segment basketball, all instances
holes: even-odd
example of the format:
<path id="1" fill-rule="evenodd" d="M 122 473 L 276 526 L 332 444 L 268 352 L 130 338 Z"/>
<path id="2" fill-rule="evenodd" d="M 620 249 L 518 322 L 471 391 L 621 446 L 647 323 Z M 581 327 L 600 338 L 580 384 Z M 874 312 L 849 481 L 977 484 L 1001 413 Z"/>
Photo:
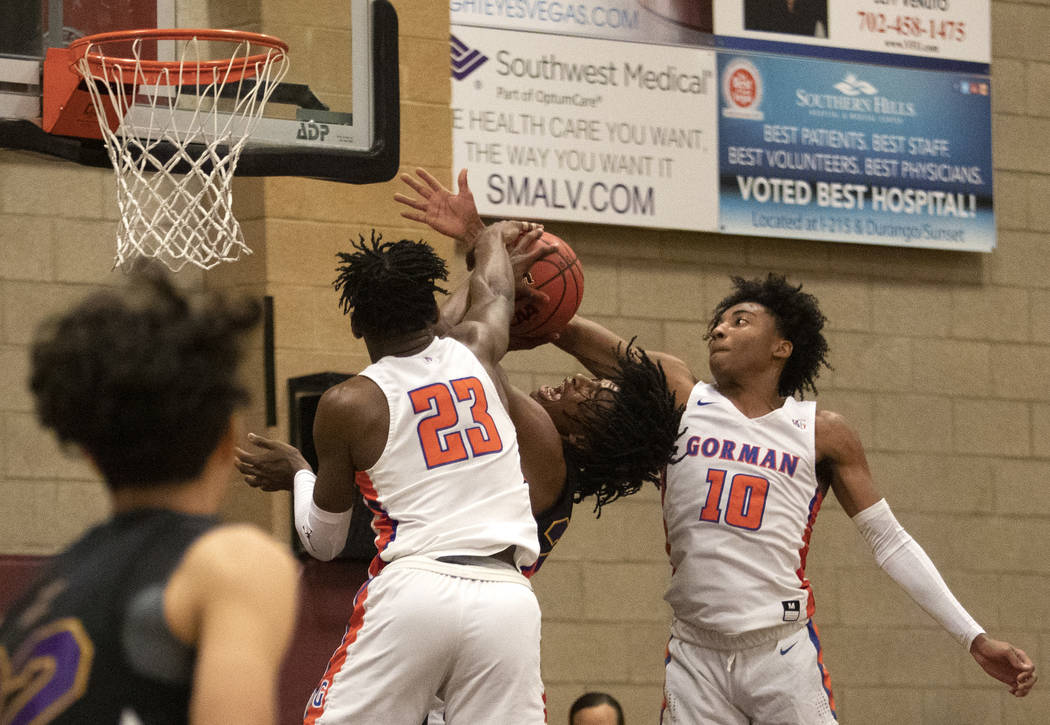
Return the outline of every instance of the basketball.
<path id="1" fill-rule="evenodd" d="M 584 281 L 581 265 L 575 253 L 565 241 L 548 232 L 544 232 L 541 239 L 558 247 L 554 252 L 536 261 L 525 275 L 526 284 L 548 295 L 546 302 L 538 306 L 534 300 L 518 299 L 510 329 L 512 336 L 522 338 L 544 338 L 563 329 L 577 311 L 582 300 Z"/>

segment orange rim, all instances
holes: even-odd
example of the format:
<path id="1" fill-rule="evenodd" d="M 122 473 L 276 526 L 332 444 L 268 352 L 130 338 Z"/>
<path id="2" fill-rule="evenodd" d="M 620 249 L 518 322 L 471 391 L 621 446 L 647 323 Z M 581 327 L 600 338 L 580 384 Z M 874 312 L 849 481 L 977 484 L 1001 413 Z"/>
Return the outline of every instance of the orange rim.
<path id="1" fill-rule="evenodd" d="M 74 68 L 81 58 L 85 58 L 94 73 L 104 76 L 105 64 L 119 68 L 123 71 L 134 73 L 137 69 L 153 78 L 178 77 L 181 84 L 183 75 L 196 75 L 220 72 L 224 73 L 254 75 L 258 64 L 284 56 L 288 51 L 288 44 L 276 37 L 252 32 L 220 29 L 187 29 L 147 29 L 109 32 L 85 36 L 70 43 L 69 48 L 74 58 Z M 276 55 L 270 52 L 235 58 L 195 61 L 191 64 L 175 61 L 165 61 L 107 56 L 100 52 L 87 52 L 93 47 L 119 42 L 139 40 L 188 40 L 194 38 L 201 40 L 235 43 L 254 43 L 277 51 Z"/>

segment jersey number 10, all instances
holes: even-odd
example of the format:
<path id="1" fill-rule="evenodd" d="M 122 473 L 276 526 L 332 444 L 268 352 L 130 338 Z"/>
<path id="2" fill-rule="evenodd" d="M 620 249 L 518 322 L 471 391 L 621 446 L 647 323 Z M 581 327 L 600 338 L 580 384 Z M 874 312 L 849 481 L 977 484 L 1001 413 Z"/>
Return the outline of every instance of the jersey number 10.
<path id="1" fill-rule="evenodd" d="M 769 484 L 768 479 L 746 474 L 735 474 L 731 480 L 725 511 L 725 522 L 729 525 L 750 530 L 756 530 L 761 527 Z M 708 469 L 707 481 L 710 485 L 708 495 L 699 517 L 701 521 L 718 523 L 723 515 L 719 506 L 726 477 L 726 471 L 718 469 Z"/>

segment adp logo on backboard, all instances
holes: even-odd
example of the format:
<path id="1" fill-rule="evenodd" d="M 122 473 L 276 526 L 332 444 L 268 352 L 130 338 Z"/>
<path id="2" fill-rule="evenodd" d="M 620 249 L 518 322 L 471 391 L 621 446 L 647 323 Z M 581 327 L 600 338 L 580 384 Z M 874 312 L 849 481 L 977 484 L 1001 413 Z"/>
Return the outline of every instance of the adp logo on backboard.
<path id="1" fill-rule="evenodd" d="M 301 121 L 296 136 L 297 140 L 319 141 L 324 142 L 330 131 L 329 125 L 325 123 L 318 123 L 314 121 Z"/>
<path id="2" fill-rule="evenodd" d="M 480 51 L 469 47 L 455 36 L 450 35 L 451 67 L 452 75 L 455 80 L 462 80 L 471 74 L 490 59 Z"/>

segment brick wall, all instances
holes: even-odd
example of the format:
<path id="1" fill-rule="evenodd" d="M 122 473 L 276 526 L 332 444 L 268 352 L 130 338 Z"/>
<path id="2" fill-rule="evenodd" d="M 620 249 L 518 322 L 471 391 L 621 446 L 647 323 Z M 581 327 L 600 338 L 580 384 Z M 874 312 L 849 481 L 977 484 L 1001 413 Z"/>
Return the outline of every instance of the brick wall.
<path id="1" fill-rule="evenodd" d="M 904 526 L 927 550 L 956 594 L 986 628 L 1024 648 L 1045 668 L 1050 647 L 1050 455 L 1050 257 L 1044 249 L 1050 230 L 1050 105 L 1044 79 L 1050 69 L 1050 4 L 996 0 L 992 5 L 996 190 L 999 248 L 989 255 L 549 223 L 582 258 L 587 281 L 583 312 L 652 348 L 677 353 L 707 376 L 701 330 L 714 303 L 728 290 L 728 275 L 783 271 L 821 298 L 828 320 L 834 370 L 821 378 L 819 404 L 842 413 L 858 428 L 879 486 Z M 120 273 L 110 272 L 116 212 L 110 171 L 90 170 L 22 153 L 0 151 L 0 498 L 0 555 L 43 554 L 55 551 L 107 512 L 101 486 L 85 463 L 66 458 L 36 426 L 25 387 L 27 342 L 38 320 L 99 285 L 121 284 Z M 1013 701 L 879 570 L 839 506 L 829 498 L 816 524 L 809 570 L 842 723 L 1042 723 L 1050 707 L 1045 682 L 1025 701 Z M 564 722 L 569 703 L 585 689 L 609 690 L 624 703 L 629 723 L 656 722 L 668 615 L 661 593 L 668 579 L 657 495 L 649 491 L 609 507 L 597 521 L 583 505 L 560 545 L 534 583 L 544 611 L 543 663 L 551 723 Z M 368 362 L 363 347 L 351 340 L 330 286 L 335 252 L 375 225 L 390 237 L 423 237 L 422 228 L 402 219 L 391 199 L 398 182 L 360 187 L 286 178 L 237 182 L 238 213 L 256 255 L 216 272 L 180 274 L 186 284 L 237 288 L 274 297 L 279 426 L 264 429 L 261 341 L 246 369 L 257 393 L 248 426 L 286 439 L 286 378 L 326 370 L 356 372 Z M 426 166 L 448 183 L 451 175 L 447 4 L 436 0 L 393 0 L 401 19 L 402 169 Z M 308 13 L 289 0 L 257 0 L 214 5 L 212 23 L 261 30 L 294 40 L 294 68 L 321 68 L 345 39 L 345 2 L 314 3 Z M 507 357 L 512 383 L 528 389 L 579 369 L 557 350 L 539 349 Z M 287 501 L 234 485 L 226 513 L 287 534 Z M 451 243 L 435 238 L 439 251 L 451 257 Z"/>

